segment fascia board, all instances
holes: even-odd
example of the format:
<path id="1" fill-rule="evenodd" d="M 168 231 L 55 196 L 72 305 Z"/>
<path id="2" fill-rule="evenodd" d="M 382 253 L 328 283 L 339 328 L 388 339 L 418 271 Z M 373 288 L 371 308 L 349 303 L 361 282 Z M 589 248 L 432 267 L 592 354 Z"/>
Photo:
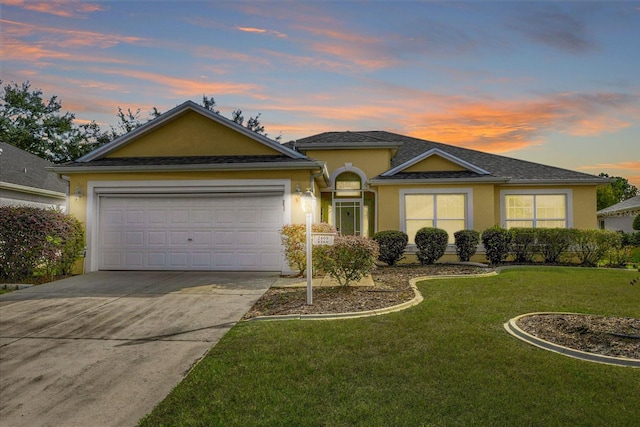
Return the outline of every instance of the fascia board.
<path id="1" fill-rule="evenodd" d="M 382 176 L 391 176 L 431 156 L 436 155 L 444 158 L 468 170 L 484 175 L 489 175 L 489 172 L 468 162 L 450 154 L 438 148 L 433 148 L 415 157 L 402 164 L 383 173 Z"/>
<path id="2" fill-rule="evenodd" d="M 507 185 L 601 185 L 606 184 L 610 181 L 597 178 L 592 179 L 579 180 L 571 179 L 559 179 L 547 180 L 525 179 L 510 179 Z"/>
<path id="3" fill-rule="evenodd" d="M 425 179 L 372 179 L 368 181 L 369 184 L 378 186 L 387 185 L 418 184 L 428 185 L 439 184 L 466 184 L 470 185 L 479 183 L 484 184 L 491 183 L 502 184 L 508 182 L 508 178 L 484 177 L 471 180 L 464 178 Z"/>
<path id="4" fill-rule="evenodd" d="M 47 196 L 55 198 L 64 199 L 66 198 L 66 194 L 60 192 L 27 186 L 5 182 L 0 182 L 0 188 L 13 191 L 32 194 L 39 195 Z"/>
<path id="5" fill-rule="evenodd" d="M 305 170 L 322 169 L 325 163 L 307 162 L 277 162 L 275 163 L 242 163 L 220 164 L 173 165 L 143 165 L 121 166 L 95 166 L 91 165 L 71 167 L 59 166 L 47 168 L 49 170 L 59 173 L 107 173 L 130 172 L 169 171 L 176 172 L 203 171 L 222 171 L 261 170 L 275 170 L 279 169 L 292 170 L 301 169 Z"/>
<path id="6" fill-rule="evenodd" d="M 180 115 L 188 111 L 195 111 L 218 123 L 233 129 L 238 132 L 279 152 L 293 158 L 304 158 L 304 155 L 240 125 L 191 101 L 186 102 L 129 132 L 77 159 L 76 162 L 88 162 L 102 157 L 112 152 L 126 144 L 130 141 L 147 133 Z"/>
<path id="7" fill-rule="evenodd" d="M 312 150 L 348 149 L 360 150 L 369 149 L 384 149 L 399 148 L 401 144 L 393 143 L 356 143 L 351 142 L 347 143 L 301 143 L 295 145 L 295 148 L 309 151 Z"/>

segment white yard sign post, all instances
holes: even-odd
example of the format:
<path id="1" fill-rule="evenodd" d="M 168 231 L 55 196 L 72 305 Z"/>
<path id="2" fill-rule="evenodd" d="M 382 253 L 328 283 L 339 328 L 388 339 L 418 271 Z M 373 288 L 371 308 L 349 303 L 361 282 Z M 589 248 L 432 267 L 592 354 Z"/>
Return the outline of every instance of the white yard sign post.
<path id="1" fill-rule="evenodd" d="M 306 216 L 306 261 L 307 265 L 306 269 L 307 283 L 307 305 L 313 305 L 312 284 L 312 217 L 315 207 L 316 198 L 310 189 L 308 190 L 301 196 L 302 208 Z"/>

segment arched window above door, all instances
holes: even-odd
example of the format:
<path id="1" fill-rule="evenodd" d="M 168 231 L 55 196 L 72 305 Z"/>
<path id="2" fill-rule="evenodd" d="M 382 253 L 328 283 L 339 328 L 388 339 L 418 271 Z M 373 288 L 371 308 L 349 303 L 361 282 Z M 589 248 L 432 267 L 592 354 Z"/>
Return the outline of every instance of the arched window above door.
<path id="1" fill-rule="evenodd" d="M 335 197 L 361 197 L 362 184 L 362 180 L 360 176 L 353 172 L 343 172 L 335 178 Z"/>

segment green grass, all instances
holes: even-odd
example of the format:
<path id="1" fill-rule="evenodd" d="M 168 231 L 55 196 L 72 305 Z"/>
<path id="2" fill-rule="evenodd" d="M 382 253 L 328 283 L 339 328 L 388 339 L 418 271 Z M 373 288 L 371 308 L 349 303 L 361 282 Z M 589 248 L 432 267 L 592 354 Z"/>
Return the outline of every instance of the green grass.
<path id="1" fill-rule="evenodd" d="M 242 323 L 233 328 L 155 410 L 140 423 L 144 426 L 175 425 L 227 426 L 485 426 L 637 426 L 640 419 L 640 370 L 581 361 L 543 350 L 515 339 L 504 331 L 502 323 L 520 314 L 539 311 L 562 311 L 621 316 L 640 317 L 640 287 L 628 284 L 638 273 L 626 271 L 571 268 L 520 268 L 505 271 L 495 277 L 432 280 L 418 284 L 425 299 L 420 305 L 401 312 L 369 318 L 333 321 L 294 321 Z"/>

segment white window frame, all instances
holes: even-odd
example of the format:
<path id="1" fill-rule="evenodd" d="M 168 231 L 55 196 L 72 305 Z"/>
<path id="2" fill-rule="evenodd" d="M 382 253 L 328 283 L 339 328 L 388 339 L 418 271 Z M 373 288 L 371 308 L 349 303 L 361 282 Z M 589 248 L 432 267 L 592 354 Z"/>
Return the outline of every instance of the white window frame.
<path id="1" fill-rule="evenodd" d="M 561 188 L 563 189 L 530 189 L 508 190 L 500 190 L 501 227 L 506 228 L 507 226 L 506 209 L 506 196 L 509 195 L 534 196 L 541 195 L 561 195 L 565 196 L 565 200 L 566 228 L 573 228 L 573 193 L 571 189 Z M 535 210 L 534 213 L 534 228 L 537 219 L 535 217 Z"/>
<path id="2" fill-rule="evenodd" d="M 438 188 L 434 189 L 416 188 L 414 189 L 401 189 L 399 193 L 400 219 L 400 230 L 407 233 L 406 222 L 405 195 L 419 195 L 421 194 L 428 195 L 461 194 L 465 196 L 465 229 L 473 229 L 473 188 Z M 454 244 L 447 245 L 450 247 L 456 246 Z M 411 248 L 416 246 L 412 243 Z"/>

